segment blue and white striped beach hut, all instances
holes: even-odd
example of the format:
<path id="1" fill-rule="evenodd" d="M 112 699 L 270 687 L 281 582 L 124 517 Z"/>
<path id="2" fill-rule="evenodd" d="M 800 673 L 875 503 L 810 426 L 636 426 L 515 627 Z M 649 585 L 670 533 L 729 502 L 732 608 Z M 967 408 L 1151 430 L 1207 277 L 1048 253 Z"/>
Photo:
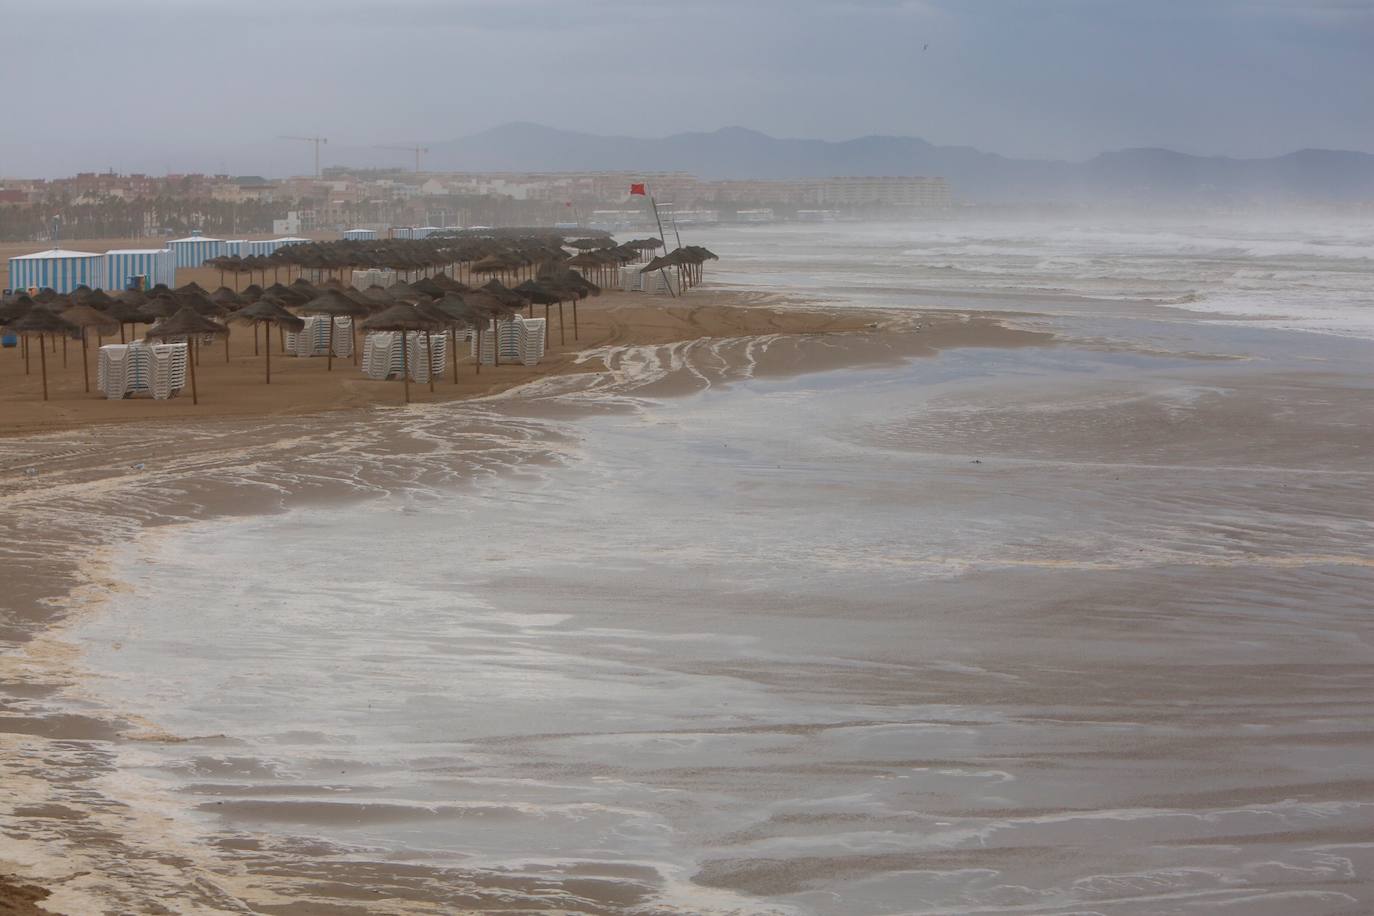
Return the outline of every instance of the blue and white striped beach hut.
<path id="1" fill-rule="evenodd" d="M 174 252 L 170 248 L 158 249 L 118 249 L 105 252 L 105 281 L 107 289 L 120 290 L 127 288 L 129 279 L 140 276 L 146 277 L 148 288 L 161 283 L 173 288 L 176 284 L 176 264 Z"/>
<path id="2" fill-rule="evenodd" d="M 92 289 L 103 288 L 105 284 L 105 255 L 98 253 L 54 249 L 9 258 L 8 284 L 12 289 L 50 288 L 59 293 L 68 293 L 82 284 Z"/>
<path id="3" fill-rule="evenodd" d="M 358 241 L 378 240 L 378 234 L 376 230 L 368 229 L 351 229 L 343 232 L 342 236 L 343 240 Z"/>
<path id="4" fill-rule="evenodd" d="M 247 257 L 251 252 L 249 247 L 250 243 L 246 240 L 226 240 L 224 243 L 226 256 Z"/>
<path id="5" fill-rule="evenodd" d="M 314 240 L 298 237 L 283 237 L 273 240 L 278 248 L 290 245 L 301 244 L 307 244 Z"/>
<path id="6" fill-rule="evenodd" d="M 170 241 L 167 246 L 175 253 L 176 268 L 191 268 L 203 266 L 204 261 L 210 258 L 219 257 L 225 254 L 224 241 L 194 235 L 189 237 Z"/>
<path id="7" fill-rule="evenodd" d="M 413 227 L 392 227 L 390 230 L 390 237 L 396 239 L 413 239 L 415 230 Z"/>

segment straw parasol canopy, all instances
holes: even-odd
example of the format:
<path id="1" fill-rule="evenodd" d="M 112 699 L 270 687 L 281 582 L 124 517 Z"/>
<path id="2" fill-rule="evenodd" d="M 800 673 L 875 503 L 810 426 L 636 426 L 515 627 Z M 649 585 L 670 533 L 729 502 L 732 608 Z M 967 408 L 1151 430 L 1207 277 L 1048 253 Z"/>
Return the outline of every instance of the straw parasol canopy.
<path id="1" fill-rule="evenodd" d="M 197 339 L 201 336 L 216 336 L 229 333 L 227 327 L 199 313 L 189 306 L 185 306 L 172 315 L 156 322 L 145 335 L 145 340 L 164 339 L 179 337 L 186 337 L 188 345 L 187 360 L 190 372 L 192 386 L 193 404 L 198 404 L 198 395 L 196 381 L 194 352 Z"/>
<path id="2" fill-rule="evenodd" d="M 26 294 L 21 293 L 0 305 L 0 324 L 8 324 L 23 316 L 35 306 L 35 301 Z"/>
<path id="3" fill-rule="evenodd" d="M 117 301 L 103 290 L 97 289 L 88 293 L 81 304 L 89 305 L 97 310 L 104 311 Z"/>
<path id="4" fill-rule="evenodd" d="M 99 335 L 111 336 L 118 330 L 122 329 L 122 325 L 114 318 L 90 305 L 88 296 L 87 304 L 75 305 L 63 311 L 61 317 L 80 330 L 82 350 L 83 374 L 86 393 L 90 391 L 89 365 L 87 341 L 87 330 L 94 327 Z"/>
<path id="5" fill-rule="evenodd" d="M 402 371 L 405 404 L 410 402 L 409 389 L 409 372 L 407 350 L 407 333 L 411 331 L 422 331 L 427 332 L 435 329 L 439 325 L 434 319 L 417 311 L 414 306 L 406 304 L 397 304 L 363 321 L 362 327 L 369 331 L 400 332 L 402 345 Z"/>
<path id="6" fill-rule="evenodd" d="M 225 286 L 221 286 L 208 295 L 209 300 L 224 309 L 233 310 L 239 308 L 245 304 L 245 300 L 237 293 Z"/>
<path id="7" fill-rule="evenodd" d="M 232 316 L 231 320 L 250 321 L 254 323 L 255 347 L 257 339 L 257 328 L 259 324 L 276 325 L 287 330 L 298 332 L 304 328 L 304 321 L 271 299 L 262 299 L 241 309 Z M 271 374 L 270 357 L 271 347 L 270 339 L 264 348 L 265 356 L 266 384 L 271 383 Z"/>
<path id="8" fill-rule="evenodd" d="M 77 332 L 78 328 L 55 313 L 44 308 L 34 307 L 8 324 L 9 330 L 14 333 L 38 337 L 42 383 L 43 401 L 49 400 L 46 372 L 45 338 L 52 335 L 69 336 Z"/>

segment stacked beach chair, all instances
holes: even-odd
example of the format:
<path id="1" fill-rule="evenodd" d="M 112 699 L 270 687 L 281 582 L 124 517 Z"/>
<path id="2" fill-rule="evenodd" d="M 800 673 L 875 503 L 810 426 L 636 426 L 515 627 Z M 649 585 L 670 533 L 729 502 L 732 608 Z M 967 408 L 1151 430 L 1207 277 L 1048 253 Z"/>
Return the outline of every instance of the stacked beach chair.
<path id="1" fill-rule="evenodd" d="M 305 326 L 300 332 L 286 332 L 286 352 L 299 357 L 327 356 L 329 351 L 329 321 L 334 320 L 334 333 L 333 340 L 334 356 L 345 358 L 352 356 L 353 345 L 352 319 L 348 317 L 311 316 L 304 318 Z"/>
<path id="2" fill-rule="evenodd" d="M 396 281 L 396 271 L 389 269 L 374 268 L 365 270 L 353 270 L 351 274 L 351 284 L 354 289 L 364 290 L 374 285 L 380 286 L 384 288 L 393 285 Z"/>
<path id="3" fill-rule="evenodd" d="M 155 399 L 168 399 L 185 387 L 186 382 L 188 349 L 186 343 L 170 343 L 156 344 L 133 343 L 107 345 L 100 347 L 97 376 L 97 388 L 109 399 L 120 399 L 131 396 L 149 396 Z"/>
<path id="4" fill-rule="evenodd" d="M 431 374 L 442 376 L 446 364 L 448 344 L 447 335 L 440 333 L 430 334 L 412 331 L 407 333 L 404 357 L 411 379 L 417 382 L 428 382 Z M 380 380 L 401 377 L 403 369 L 403 355 L 400 332 L 372 332 L 364 340 L 361 370 L 367 377 Z"/>
<path id="5" fill-rule="evenodd" d="M 491 321 L 482 334 L 480 361 L 483 365 L 494 365 L 498 351 L 502 362 L 519 362 L 527 366 L 537 365 L 544 355 L 546 346 L 546 321 L 542 318 L 531 319 L 516 316 L 508 320 Z M 469 333 L 472 356 L 478 356 L 476 335 Z"/>
<path id="6" fill-rule="evenodd" d="M 629 267 L 621 267 L 619 271 L 619 285 L 621 290 L 626 292 L 639 291 L 643 289 L 643 279 L 644 275 L 640 272 L 640 266 L 633 266 Z"/>

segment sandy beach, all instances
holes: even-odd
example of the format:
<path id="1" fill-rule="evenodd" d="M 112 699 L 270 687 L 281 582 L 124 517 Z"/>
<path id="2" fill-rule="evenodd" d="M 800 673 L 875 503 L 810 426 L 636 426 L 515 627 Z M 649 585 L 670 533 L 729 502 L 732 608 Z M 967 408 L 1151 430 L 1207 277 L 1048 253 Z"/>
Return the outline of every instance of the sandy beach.
<path id="1" fill-rule="evenodd" d="M 51 912 L 457 913 L 1159 913 L 1349 914 L 1370 900 L 1369 657 L 1368 342 L 1209 323 L 1174 306 L 1043 295 L 894 294 L 903 278 L 856 256 L 852 270 L 822 283 L 768 260 L 728 271 L 731 288 L 697 289 L 681 304 L 610 294 L 585 302 L 582 349 L 557 349 L 549 366 L 414 391 L 423 402 L 400 409 L 399 384 L 330 380 L 321 360 L 280 360 L 291 407 L 266 400 L 247 334 L 203 358 L 203 404 L 87 402 L 69 383 L 47 417 L 7 393 L 3 410 L 29 411 L 0 443 L 6 534 L 0 739 L 1 872 L 48 891 Z M 743 256 L 762 244 L 746 233 L 733 240 Z"/>

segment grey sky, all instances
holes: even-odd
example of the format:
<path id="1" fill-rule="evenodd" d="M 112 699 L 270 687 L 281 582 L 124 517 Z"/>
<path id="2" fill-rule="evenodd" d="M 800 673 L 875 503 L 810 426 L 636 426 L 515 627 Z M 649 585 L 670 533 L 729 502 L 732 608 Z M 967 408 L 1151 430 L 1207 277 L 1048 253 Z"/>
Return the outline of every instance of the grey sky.
<path id="1" fill-rule="evenodd" d="M 842 139 L 869 133 L 904 134 L 1019 156 L 1085 158 L 1104 149 L 1159 145 L 1202 154 L 1270 155 L 1308 146 L 1374 150 L 1374 0 L 684 0 L 668 4 L 653 0 L 0 0 L 6 41 L 0 60 L 7 129 L 0 134 L 0 175 L 52 175 L 92 169 L 258 172 L 306 171 L 309 149 L 274 139 L 277 134 L 322 133 L 330 138 L 324 161 L 407 164 L 407 154 L 368 151 L 369 144 L 450 139 L 516 119 L 599 133 L 653 136 L 739 124 L 777 135 Z"/>

